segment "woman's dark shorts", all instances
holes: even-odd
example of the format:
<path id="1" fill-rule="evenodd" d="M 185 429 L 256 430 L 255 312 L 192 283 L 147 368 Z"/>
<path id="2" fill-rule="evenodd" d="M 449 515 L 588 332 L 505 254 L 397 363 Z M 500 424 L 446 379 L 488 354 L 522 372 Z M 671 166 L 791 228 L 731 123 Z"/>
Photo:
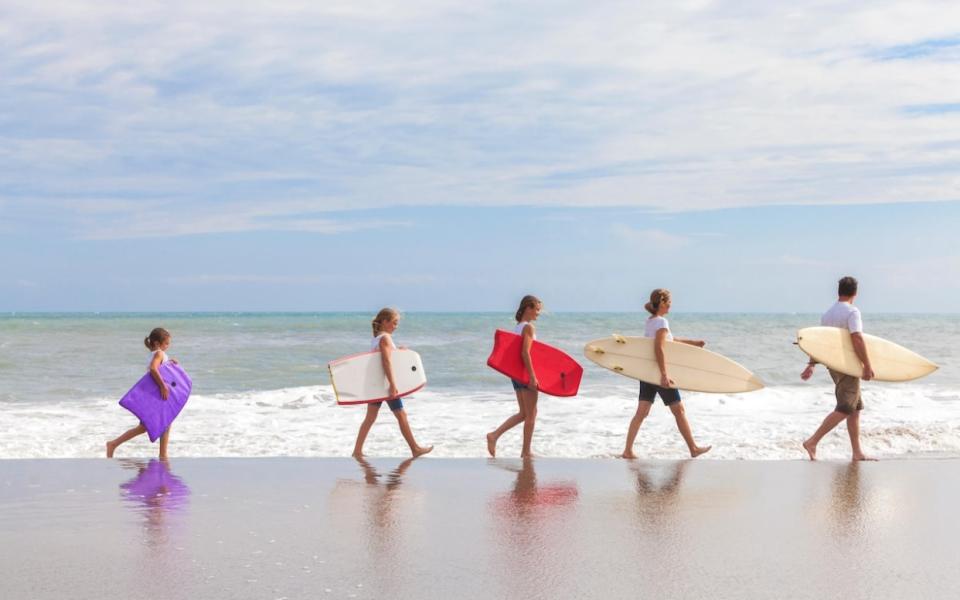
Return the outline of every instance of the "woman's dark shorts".
<path id="1" fill-rule="evenodd" d="M 514 390 L 516 391 L 520 391 L 529 389 L 527 384 L 525 384 L 517 380 L 511 378 L 511 382 Z"/>
<path id="2" fill-rule="evenodd" d="M 666 388 L 644 382 L 640 382 L 639 401 L 654 402 L 656 394 L 660 396 L 666 406 L 681 402 L 681 398 L 678 390 L 674 388 Z"/>

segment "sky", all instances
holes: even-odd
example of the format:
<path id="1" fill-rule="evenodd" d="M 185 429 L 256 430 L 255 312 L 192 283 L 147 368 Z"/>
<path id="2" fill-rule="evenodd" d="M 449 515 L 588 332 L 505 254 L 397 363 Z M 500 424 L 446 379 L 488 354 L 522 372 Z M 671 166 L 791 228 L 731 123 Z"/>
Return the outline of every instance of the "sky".
<path id="1" fill-rule="evenodd" d="M 556 2 L 114 2 L 0 2 L 0 311 L 371 310 L 390 304 L 406 310 L 512 310 L 520 295 L 535 292 L 552 310 L 639 310 L 652 287 L 670 287 L 676 311 L 816 312 L 831 301 L 838 277 L 851 273 L 861 279 L 861 306 L 878 311 L 957 312 L 960 300 L 960 69 L 960 5 L 953 2 Z"/>

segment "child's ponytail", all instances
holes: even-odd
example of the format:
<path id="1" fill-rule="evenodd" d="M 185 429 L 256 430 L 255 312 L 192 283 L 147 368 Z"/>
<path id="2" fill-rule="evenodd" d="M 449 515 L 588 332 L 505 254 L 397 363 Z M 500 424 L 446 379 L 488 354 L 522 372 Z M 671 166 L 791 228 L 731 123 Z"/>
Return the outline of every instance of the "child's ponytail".
<path id="1" fill-rule="evenodd" d="M 148 350 L 155 351 L 159 345 L 163 343 L 171 337 L 171 335 L 166 329 L 158 327 L 152 330 L 148 336 L 144 339 L 144 343 Z"/>

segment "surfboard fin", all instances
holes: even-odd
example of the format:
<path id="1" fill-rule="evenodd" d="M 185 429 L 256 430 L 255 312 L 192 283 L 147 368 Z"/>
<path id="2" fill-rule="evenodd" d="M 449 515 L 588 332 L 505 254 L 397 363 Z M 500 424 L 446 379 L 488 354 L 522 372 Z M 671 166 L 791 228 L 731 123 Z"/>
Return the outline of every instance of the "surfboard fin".
<path id="1" fill-rule="evenodd" d="M 621 372 L 623 371 L 623 367 L 616 365 L 612 367 L 613 370 L 617 372 Z"/>
<path id="2" fill-rule="evenodd" d="M 596 346 L 588 346 L 587 351 L 599 354 L 604 354 L 605 352 L 603 349 Z"/>
<path id="3" fill-rule="evenodd" d="M 614 333 L 616 334 L 612 334 L 613 339 L 618 343 L 621 344 L 626 344 L 626 340 L 623 335 L 618 334 Z"/>

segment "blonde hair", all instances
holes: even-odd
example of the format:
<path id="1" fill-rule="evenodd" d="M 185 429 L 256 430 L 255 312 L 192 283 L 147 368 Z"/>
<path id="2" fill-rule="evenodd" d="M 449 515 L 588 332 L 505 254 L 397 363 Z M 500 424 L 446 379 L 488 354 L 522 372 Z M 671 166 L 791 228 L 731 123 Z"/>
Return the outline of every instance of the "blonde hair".
<path id="1" fill-rule="evenodd" d="M 171 337 L 171 335 L 166 329 L 158 327 L 153 329 L 150 333 L 144 340 L 144 344 L 149 350 L 154 351 L 163 343 Z"/>
<path id="2" fill-rule="evenodd" d="M 664 302 L 669 302 L 671 298 L 671 294 L 669 290 L 661 288 L 657 288 L 652 291 L 650 295 L 650 301 L 643 306 L 651 315 L 656 316 L 660 306 Z"/>
<path id="3" fill-rule="evenodd" d="M 371 323 L 374 337 L 380 334 L 383 322 L 399 317 L 399 312 L 395 309 L 387 307 L 380 310 L 372 321 Z"/>
<path id="4" fill-rule="evenodd" d="M 527 308 L 534 307 L 543 303 L 535 296 L 531 295 L 526 295 L 521 299 L 519 307 L 516 312 L 515 319 L 518 323 L 521 322 L 523 314 Z"/>

